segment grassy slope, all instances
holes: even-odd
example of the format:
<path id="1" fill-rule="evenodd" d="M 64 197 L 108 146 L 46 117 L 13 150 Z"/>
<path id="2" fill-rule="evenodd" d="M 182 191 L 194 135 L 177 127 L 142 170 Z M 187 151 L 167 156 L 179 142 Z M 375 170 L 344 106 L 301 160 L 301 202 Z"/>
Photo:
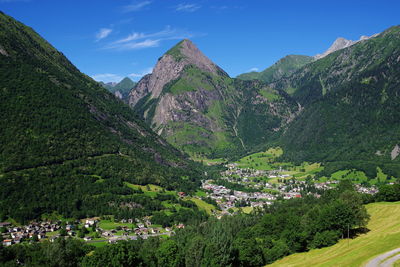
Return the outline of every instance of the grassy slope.
<path id="1" fill-rule="evenodd" d="M 313 250 L 305 253 L 294 254 L 276 262 L 269 266 L 361 266 L 374 257 L 378 255 L 396 248 L 400 246 L 400 202 L 394 203 L 374 203 L 367 205 L 367 210 L 371 216 L 371 220 L 368 225 L 370 232 L 350 240 L 342 240 L 337 244 L 331 247 Z"/>

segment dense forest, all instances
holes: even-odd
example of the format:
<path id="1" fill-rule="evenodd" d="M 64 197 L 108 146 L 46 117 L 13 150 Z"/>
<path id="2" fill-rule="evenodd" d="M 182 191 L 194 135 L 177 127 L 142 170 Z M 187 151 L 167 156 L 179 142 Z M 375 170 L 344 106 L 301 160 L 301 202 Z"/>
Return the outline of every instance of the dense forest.
<path id="1" fill-rule="evenodd" d="M 125 241 L 99 248 L 96 248 L 73 239 L 59 239 L 53 243 L 46 242 L 5 247 L 0 247 L 0 262 L 5 266 L 18 266 L 18 263 L 30 266 L 131 266 L 135 265 L 148 266 L 261 266 L 293 253 L 334 245 L 339 239 L 349 237 L 354 238 L 367 231 L 366 227 L 369 217 L 363 203 L 374 201 L 400 201 L 400 185 L 385 185 L 375 197 L 368 198 L 356 192 L 349 181 L 342 181 L 336 189 L 327 191 L 319 198 L 308 196 L 304 198 L 280 201 L 266 208 L 265 211 L 259 210 L 249 215 L 225 216 L 220 219 L 212 218 L 190 224 L 184 229 L 177 230 L 175 235 L 167 239 L 152 238 L 145 240 Z"/>

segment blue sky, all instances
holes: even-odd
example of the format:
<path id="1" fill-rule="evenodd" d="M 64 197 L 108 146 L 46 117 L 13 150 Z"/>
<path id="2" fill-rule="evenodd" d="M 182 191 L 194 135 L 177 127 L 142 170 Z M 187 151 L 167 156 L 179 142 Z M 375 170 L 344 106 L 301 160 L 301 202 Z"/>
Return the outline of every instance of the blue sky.
<path id="1" fill-rule="evenodd" d="M 81 71 L 98 80 L 108 81 L 118 81 L 127 75 L 135 81 L 150 71 L 161 55 L 183 38 L 189 38 L 213 61 L 234 77 L 241 73 L 254 69 L 262 70 L 288 54 L 314 55 L 327 49 L 338 36 L 354 40 L 363 35 L 371 35 L 382 31 L 391 26 L 400 24 L 400 0 L 345 0 L 330 1 L 318 0 L 282 0 L 278 1 L 264 0 L 201 0 L 197 1 L 167 0 L 0 0 L 0 10 L 33 28 L 59 50 L 65 54 Z"/>

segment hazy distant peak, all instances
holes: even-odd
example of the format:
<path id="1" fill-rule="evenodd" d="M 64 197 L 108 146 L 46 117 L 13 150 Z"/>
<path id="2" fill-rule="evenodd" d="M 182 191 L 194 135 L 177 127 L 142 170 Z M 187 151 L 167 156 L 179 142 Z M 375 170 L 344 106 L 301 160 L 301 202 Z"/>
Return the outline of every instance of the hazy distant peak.
<path id="1" fill-rule="evenodd" d="M 361 36 L 359 40 L 354 40 L 356 41 L 346 39 L 342 37 L 337 38 L 334 42 L 324 53 L 315 55 L 314 57 L 315 59 L 319 59 L 324 57 L 336 51 L 343 49 L 361 41 L 369 39 L 378 35 L 379 34 L 373 34 L 375 35 L 367 36 L 365 35 Z"/>

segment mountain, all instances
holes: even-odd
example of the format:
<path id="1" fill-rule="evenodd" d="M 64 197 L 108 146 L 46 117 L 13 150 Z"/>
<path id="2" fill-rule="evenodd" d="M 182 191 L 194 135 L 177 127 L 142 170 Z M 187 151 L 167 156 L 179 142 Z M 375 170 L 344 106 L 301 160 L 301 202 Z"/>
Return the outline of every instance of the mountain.
<path id="1" fill-rule="evenodd" d="M 0 88 L 1 93 L 0 118 L 1 127 L 0 144 L 0 221 L 8 216 L 21 221 L 37 218 L 45 213 L 56 212 L 66 217 L 76 217 L 126 213 L 148 214 L 143 205 L 152 205 L 152 210 L 159 209 L 151 198 L 141 195 L 136 197 L 132 196 L 132 190 L 126 186 L 125 182 L 136 184 L 158 184 L 165 188 L 188 192 L 196 190 L 201 175 L 196 164 L 188 160 L 178 151 L 149 129 L 129 107 L 114 97 L 95 81 L 83 74 L 63 55 L 30 28 L 0 12 Z M 128 204 L 142 208 L 132 209 L 126 208 Z"/>
<path id="2" fill-rule="evenodd" d="M 123 79 L 118 83 L 106 83 L 100 82 L 102 86 L 108 90 L 120 99 L 125 100 L 127 100 L 130 90 L 137 84 L 130 79 L 131 78 L 126 77 Z"/>
<path id="3" fill-rule="evenodd" d="M 146 121 L 156 132 L 178 148 L 192 155 L 203 156 L 223 156 L 241 153 L 271 140 L 295 115 L 299 108 L 297 104 L 283 91 L 278 91 L 268 87 L 260 81 L 244 81 L 230 78 L 224 71 L 209 59 L 189 40 L 183 40 L 164 54 L 158 61 L 152 73 L 142 78 L 130 93 L 129 98 L 129 103 Z M 252 131 L 248 131 L 248 127 L 252 127 Z"/>
<path id="4" fill-rule="evenodd" d="M 300 115 L 296 117 L 282 136 L 281 140 L 286 156 L 292 160 L 302 160 L 326 162 L 337 162 L 336 167 L 352 167 L 357 166 L 366 170 L 370 175 L 374 175 L 376 166 L 384 166 L 386 172 L 398 177 L 400 176 L 398 145 L 400 141 L 400 109 L 398 108 L 400 101 L 399 91 L 400 87 L 400 26 L 395 26 L 372 38 L 357 43 L 328 55 L 303 67 L 290 76 L 269 84 L 273 88 L 290 92 L 294 99 L 304 108 Z"/>
<path id="5" fill-rule="evenodd" d="M 266 82 L 271 82 L 275 80 L 278 80 L 284 76 L 288 76 L 303 66 L 313 61 L 313 57 L 306 56 L 300 55 L 288 55 L 275 63 L 275 64 L 260 72 L 253 72 L 241 74 L 236 78 L 243 80 L 260 80 Z"/>
<path id="6" fill-rule="evenodd" d="M 354 41 L 345 39 L 346 38 L 341 37 L 337 38 L 334 42 L 324 53 L 315 55 L 314 58 L 316 59 L 320 59 L 336 51 L 343 49 L 361 41 L 367 40 L 371 38 L 375 37 L 379 34 L 375 34 L 371 36 L 361 36 L 359 40 Z"/>

